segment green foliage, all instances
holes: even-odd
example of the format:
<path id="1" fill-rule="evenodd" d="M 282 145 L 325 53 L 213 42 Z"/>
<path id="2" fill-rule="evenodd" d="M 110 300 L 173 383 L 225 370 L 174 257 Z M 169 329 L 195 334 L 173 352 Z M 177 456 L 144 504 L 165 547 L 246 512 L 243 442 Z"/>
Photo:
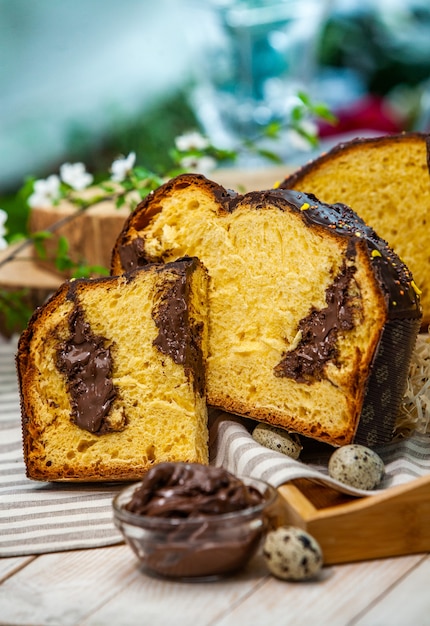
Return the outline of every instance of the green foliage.
<path id="1" fill-rule="evenodd" d="M 297 97 L 302 102 L 294 107 L 291 114 L 293 122 L 300 121 L 310 116 L 324 120 L 334 124 L 337 120 L 336 116 L 332 113 L 327 105 L 321 102 L 313 102 L 309 96 L 304 91 L 298 91 Z"/>
<path id="2" fill-rule="evenodd" d="M 385 96 L 400 85 L 415 87 L 427 82 L 430 74 L 430 40 L 428 36 L 430 21 L 430 6 L 423 2 L 421 8 L 408 6 L 408 3 L 394 3 L 384 8 L 383 3 L 369 3 L 352 11 L 333 11 L 327 20 L 318 39 L 317 60 L 319 67 L 344 68 L 357 74 L 360 78 L 367 92 Z"/>
<path id="3" fill-rule="evenodd" d="M 60 185 L 57 203 L 62 199 L 66 199 L 76 207 L 76 215 L 103 201 L 111 200 L 117 208 L 126 206 L 130 211 L 134 209 L 138 201 L 160 186 L 165 180 L 188 170 L 185 165 L 186 159 L 190 159 L 198 163 L 200 159 L 205 159 L 217 166 L 234 163 L 242 153 L 254 153 L 272 163 L 281 164 L 282 160 L 276 151 L 276 144 L 280 139 L 285 128 L 293 129 L 312 146 L 318 145 L 318 138 L 315 131 L 306 122 L 311 118 L 321 118 L 334 123 L 335 118 L 323 103 L 313 102 L 307 94 L 301 91 L 298 95 L 298 103 L 293 109 L 289 120 L 281 121 L 272 121 L 263 128 L 259 137 L 253 139 L 244 138 L 234 150 L 225 150 L 212 145 L 204 139 L 198 143 L 201 147 L 191 146 L 182 150 L 178 149 L 173 139 L 184 130 L 184 123 L 190 121 L 190 127 L 195 126 L 195 120 L 190 116 L 178 117 L 180 109 L 170 110 L 163 119 L 163 132 L 169 126 L 172 137 L 169 137 L 169 145 L 163 145 L 156 132 L 161 129 L 154 119 L 152 123 L 146 118 L 144 126 L 148 134 L 143 133 L 134 137 L 128 137 L 127 144 L 132 145 L 141 158 L 141 162 L 124 173 L 124 178 L 119 183 L 99 177 L 96 184 L 98 191 L 89 200 L 85 193 L 83 197 L 62 181 Z M 26 228 L 26 222 L 28 214 L 28 200 L 33 191 L 35 179 L 29 177 L 16 195 L 16 206 L 21 206 L 20 216 L 25 215 L 25 232 L 18 232 L 14 218 L 8 220 L 9 241 L 23 239 L 28 236 L 34 245 L 35 252 L 41 260 L 49 260 L 46 245 L 53 237 L 62 220 L 49 228 L 29 235 Z M 75 278 L 109 274 L 107 268 L 96 265 L 89 265 L 85 259 L 75 260 L 71 258 L 69 241 L 63 236 L 59 236 L 54 254 L 55 269 Z M 14 328 L 20 324 L 24 327 L 30 311 L 24 303 L 26 294 L 24 290 L 13 292 L 0 292 L 0 314 L 4 316 L 8 328 Z M 157 139 L 157 146 L 153 148 L 159 162 L 147 163 L 149 136 Z M 274 150 L 261 145 L 260 138 L 273 141 Z M 138 138 L 144 136 L 145 148 Z M 117 151 L 122 142 L 115 142 Z M 9 213 L 9 219 L 13 214 L 14 208 Z M 25 213 L 21 210 L 25 205 Z"/>
<path id="4" fill-rule="evenodd" d="M 62 272 L 66 271 L 71 273 L 72 278 L 86 278 L 96 275 L 108 275 L 109 273 L 108 269 L 98 265 L 89 265 L 83 260 L 76 262 L 71 258 L 69 252 L 70 246 L 66 237 L 60 235 L 58 242 L 55 258 L 55 265 L 58 270 Z"/>
<path id="5" fill-rule="evenodd" d="M 29 208 L 27 202 L 28 198 L 32 192 L 35 180 L 34 177 L 28 177 L 25 181 L 23 186 L 15 194 L 0 197 L 0 208 L 4 209 L 8 215 L 7 225 L 8 233 L 7 240 L 11 243 L 16 240 L 16 236 L 21 234 L 26 231 L 29 212 Z"/>
<path id="6" fill-rule="evenodd" d="M 39 231 L 35 233 L 31 236 L 34 246 L 36 253 L 41 260 L 47 260 L 47 253 L 44 244 L 46 240 L 52 238 L 52 233 L 48 231 Z"/>
<path id="7" fill-rule="evenodd" d="M 32 314 L 32 310 L 26 302 L 29 294 L 29 289 L 23 289 L 15 291 L 11 291 L 0 289 L 0 320 L 4 320 L 6 331 L 12 333 L 15 331 L 19 331 L 25 328 Z"/>
<path id="8" fill-rule="evenodd" d="M 131 149 L 139 155 L 139 164 L 143 167 L 158 174 L 163 175 L 175 166 L 170 153 L 170 149 L 176 137 L 190 129 L 198 127 L 198 122 L 194 112 L 189 103 L 189 85 L 185 85 L 182 89 L 169 93 L 165 97 L 157 99 L 144 112 L 133 115 L 127 114 L 119 110 L 112 113 L 111 131 L 102 141 L 92 146 L 88 146 L 84 153 L 80 153 L 79 159 L 85 161 L 90 169 L 94 171 L 105 171 L 119 154 L 128 154 Z"/>
<path id="9" fill-rule="evenodd" d="M 108 275 L 108 269 L 99 265 L 88 265 L 84 259 L 77 262 L 72 259 L 70 255 L 70 245 L 68 239 L 61 235 L 58 240 L 54 258 L 55 266 L 60 272 L 66 272 L 74 278 L 79 278 L 83 277 L 87 278 L 96 275 Z M 45 245 L 46 241 L 52 239 L 54 235 L 51 231 L 38 231 L 31 236 L 37 256 L 42 260 L 47 260 L 48 256 Z"/>

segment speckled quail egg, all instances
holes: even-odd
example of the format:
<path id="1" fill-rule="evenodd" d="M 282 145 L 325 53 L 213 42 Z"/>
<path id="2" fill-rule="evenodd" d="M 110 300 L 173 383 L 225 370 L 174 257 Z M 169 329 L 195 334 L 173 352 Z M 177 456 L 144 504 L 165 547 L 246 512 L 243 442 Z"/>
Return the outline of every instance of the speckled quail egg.
<path id="1" fill-rule="evenodd" d="M 377 453 L 371 449 L 358 444 L 350 444 L 339 448 L 334 451 L 329 460 L 328 467 L 329 475 L 333 478 L 343 483 L 359 489 L 370 490 L 374 488 L 380 483 L 385 471 L 384 463 Z"/>
<path id="2" fill-rule="evenodd" d="M 286 580 L 297 581 L 307 580 L 316 576 L 323 566 L 323 555 L 319 543 L 308 533 L 300 528 L 292 527 L 280 527 L 267 533 L 263 547 L 263 553 L 265 561 L 270 572 L 278 578 Z"/>
<path id="3" fill-rule="evenodd" d="M 280 452 L 294 459 L 298 459 L 300 455 L 302 448 L 298 437 L 294 434 L 289 433 L 284 429 L 267 424 L 260 423 L 255 427 L 252 433 L 252 438 L 263 446 L 278 452 Z"/>

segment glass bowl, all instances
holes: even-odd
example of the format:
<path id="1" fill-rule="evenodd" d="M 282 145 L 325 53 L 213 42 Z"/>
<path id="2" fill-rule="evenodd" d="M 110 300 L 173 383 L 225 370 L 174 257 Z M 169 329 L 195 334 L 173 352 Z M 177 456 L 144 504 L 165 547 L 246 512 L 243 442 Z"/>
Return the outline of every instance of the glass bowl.
<path id="1" fill-rule="evenodd" d="M 240 477 L 245 485 L 255 487 L 263 496 L 263 502 L 235 512 L 191 518 L 165 518 L 139 515 L 128 511 L 124 508 L 141 483 L 133 484 L 118 494 L 113 501 L 114 522 L 123 535 L 127 543 L 138 557 L 144 570 L 148 573 L 158 576 L 186 580 L 211 580 L 232 574 L 244 567 L 256 552 L 264 535 L 271 523 L 271 512 L 274 508 L 278 492 L 269 484 L 261 480 L 248 477 Z"/>

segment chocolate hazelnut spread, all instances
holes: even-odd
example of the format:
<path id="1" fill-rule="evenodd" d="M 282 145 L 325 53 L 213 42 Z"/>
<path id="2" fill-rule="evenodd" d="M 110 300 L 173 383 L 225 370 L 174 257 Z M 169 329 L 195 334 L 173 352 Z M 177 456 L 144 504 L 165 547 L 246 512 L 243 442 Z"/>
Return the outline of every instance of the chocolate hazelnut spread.
<path id="1" fill-rule="evenodd" d="M 122 265 L 128 272 L 133 270 L 148 263 L 145 257 L 144 241 L 141 237 L 136 237 L 128 245 L 122 245 L 119 249 L 119 254 Z"/>
<path id="2" fill-rule="evenodd" d="M 66 375 L 68 389 L 71 397 L 72 413 L 75 422 L 79 427 L 92 433 L 99 434 L 106 432 L 109 428 L 105 421 L 116 395 L 115 389 L 111 378 L 112 362 L 109 348 L 105 346 L 105 339 L 93 333 L 89 324 L 85 321 L 83 312 L 77 305 L 70 314 L 69 325 L 71 335 L 69 339 L 61 344 L 57 354 L 57 368 Z"/>
<path id="3" fill-rule="evenodd" d="M 169 355 L 174 362 L 183 366 L 188 377 L 193 374 L 192 378 L 197 392 L 203 397 L 205 389 L 205 380 L 203 356 L 201 345 L 202 325 L 193 320 L 188 307 L 188 297 L 189 283 L 188 276 L 195 268 L 189 264 L 189 257 L 185 266 L 181 259 L 171 264 L 174 273 L 174 264 L 178 266 L 177 278 L 162 286 L 164 290 L 161 294 L 159 301 L 153 312 L 153 319 L 159 331 L 158 335 L 154 341 L 154 345 L 164 354 Z"/>
<path id="4" fill-rule="evenodd" d="M 173 518 L 205 517 L 211 515 L 218 515 L 240 510 L 259 504 L 263 501 L 263 496 L 255 489 L 247 486 L 239 479 L 222 468 L 197 464 L 175 463 L 160 463 L 151 469 L 144 478 L 140 487 L 136 489 L 131 500 L 125 508 L 130 511 L 140 515 Z"/>
<path id="5" fill-rule="evenodd" d="M 355 267 L 344 264 L 343 267 L 333 283 L 326 289 L 326 297 L 327 307 L 321 310 L 313 309 L 309 315 L 301 320 L 298 327 L 301 334 L 301 340 L 295 349 L 284 354 L 281 362 L 274 368 L 275 376 L 293 378 L 299 382 L 309 383 L 322 378 L 325 363 L 329 361 L 336 363 L 337 353 L 337 336 L 339 331 L 349 330 L 354 327 L 353 309 L 354 305 L 348 292 L 351 281 L 355 272 Z"/>
<path id="6" fill-rule="evenodd" d="M 150 572 L 165 576 L 187 578 L 215 577 L 231 573 L 243 567 L 259 546 L 268 521 L 261 512 L 255 513 L 256 507 L 264 505 L 265 497 L 256 489 L 245 484 L 224 469 L 197 464 L 175 463 L 160 463 L 149 471 L 124 508 L 134 514 L 144 516 L 142 523 L 143 534 L 137 550 L 143 559 L 144 565 Z M 158 522 L 151 532 L 145 522 L 146 517 Z M 237 519 L 227 515 L 238 511 L 243 513 L 243 517 Z"/>

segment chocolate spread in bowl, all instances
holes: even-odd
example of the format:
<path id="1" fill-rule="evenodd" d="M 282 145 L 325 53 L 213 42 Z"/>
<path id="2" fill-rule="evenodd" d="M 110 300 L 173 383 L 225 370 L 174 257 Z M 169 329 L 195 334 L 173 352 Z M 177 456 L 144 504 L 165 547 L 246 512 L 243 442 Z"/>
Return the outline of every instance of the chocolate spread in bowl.
<path id="1" fill-rule="evenodd" d="M 198 464 L 174 463 L 160 463 L 151 469 L 133 493 L 131 499 L 122 507 L 125 511 L 142 517 L 134 523 L 142 532 L 141 536 L 134 530 L 127 539 L 141 558 L 144 566 L 148 570 L 161 576 L 188 578 L 217 577 L 234 572 L 243 567 L 259 546 L 267 521 L 263 512 L 268 498 L 256 488 L 243 482 L 222 468 L 211 467 Z M 123 520 L 127 526 L 131 523 L 129 516 L 125 515 Z"/>

